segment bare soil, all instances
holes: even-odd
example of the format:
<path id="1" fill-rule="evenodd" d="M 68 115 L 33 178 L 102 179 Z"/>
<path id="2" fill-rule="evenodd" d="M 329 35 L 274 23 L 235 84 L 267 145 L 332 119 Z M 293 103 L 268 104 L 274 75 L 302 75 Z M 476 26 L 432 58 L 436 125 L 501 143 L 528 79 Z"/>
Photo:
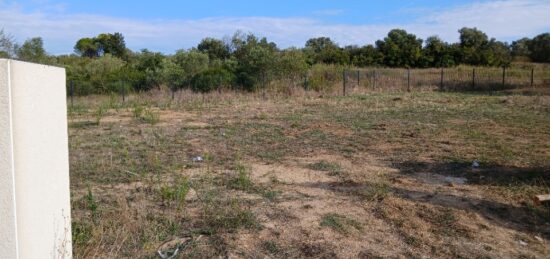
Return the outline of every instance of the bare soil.
<path id="1" fill-rule="evenodd" d="M 534 206 L 531 196 L 550 192 L 550 97 L 542 94 L 526 95 L 515 93 L 488 94 L 430 93 L 411 93 L 354 95 L 343 97 L 324 97 L 305 95 L 289 97 L 253 95 L 186 95 L 175 101 L 147 96 L 133 96 L 128 103 L 109 104 L 103 96 L 79 100 L 69 112 L 74 254 L 78 258 L 155 258 L 158 249 L 165 252 L 179 247 L 178 257 L 285 258 L 549 258 L 550 209 L 548 205 Z M 146 109 L 141 116 L 135 109 Z M 99 116 L 100 106 L 107 111 Z M 480 167 L 471 166 L 475 160 Z"/>

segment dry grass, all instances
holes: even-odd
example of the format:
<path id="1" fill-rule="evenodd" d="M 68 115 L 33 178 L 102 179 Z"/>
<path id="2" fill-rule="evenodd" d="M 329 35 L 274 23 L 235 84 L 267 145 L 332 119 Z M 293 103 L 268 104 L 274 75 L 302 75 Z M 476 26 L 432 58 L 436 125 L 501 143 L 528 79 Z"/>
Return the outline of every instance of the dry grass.
<path id="1" fill-rule="evenodd" d="M 76 100 L 69 112 L 71 178 L 74 254 L 78 258 L 154 258 L 157 249 L 181 248 L 181 257 L 261 257 L 368 258 L 385 257 L 544 258 L 549 254 L 550 210 L 549 206 L 535 207 L 530 198 L 533 194 L 550 193 L 550 97 L 546 95 L 442 93 L 390 93 L 352 94 L 346 97 L 321 96 L 313 92 L 295 91 L 291 93 L 216 93 L 206 94 L 178 93 L 173 101 L 168 93 L 158 92 L 130 96 L 125 104 L 113 97 L 89 97 Z M 475 159 L 482 165 L 478 168 L 470 167 Z"/>

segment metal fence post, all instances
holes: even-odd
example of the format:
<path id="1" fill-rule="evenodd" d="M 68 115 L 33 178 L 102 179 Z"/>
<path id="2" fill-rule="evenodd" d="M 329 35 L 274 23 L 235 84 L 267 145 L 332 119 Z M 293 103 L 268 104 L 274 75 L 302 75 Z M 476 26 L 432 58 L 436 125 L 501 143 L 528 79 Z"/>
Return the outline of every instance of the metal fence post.
<path id="1" fill-rule="evenodd" d="M 175 98 L 175 87 L 173 86 L 169 89 L 171 89 L 171 96 L 172 102 Z"/>
<path id="2" fill-rule="evenodd" d="M 307 92 L 308 88 L 308 78 L 306 73 L 304 76 L 304 88 Z"/>
<path id="3" fill-rule="evenodd" d="M 71 107 L 73 107 L 74 103 L 73 98 L 74 100 L 74 86 L 73 81 L 70 81 L 70 93 L 71 103 Z"/>
<path id="4" fill-rule="evenodd" d="M 121 85 L 122 91 L 122 99 L 124 103 L 125 101 L 125 95 L 126 95 L 125 91 L 125 87 L 123 82 L 119 82 L 120 87 Z"/>
<path id="5" fill-rule="evenodd" d="M 531 71 L 531 79 L 530 83 L 531 87 L 534 87 L 534 68 L 532 68 Z"/>
<path id="6" fill-rule="evenodd" d="M 407 92 L 410 92 L 411 88 L 410 90 L 410 68 L 407 68 Z"/>
<path id="7" fill-rule="evenodd" d="M 472 90 L 476 89 L 475 88 L 475 74 L 476 76 L 475 72 L 475 68 L 473 68 L 472 73 Z"/>
<path id="8" fill-rule="evenodd" d="M 502 86 L 504 89 L 505 85 L 506 69 L 506 68 L 507 67 L 503 66 L 502 77 Z"/>
<path id="9" fill-rule="evenodd" d="M 440 90 L 443 91 L 444 85 L 443 86 L 444 74 L 444 70 L 445 69 L 441 68 L 440 84 Z"/>
<path id="10" fill-rule="evenodd" d="M 346 94 L 346 71 L 344 68 L 343 73 L 343 96 L 347 95 Z"/>
<path id="11" fill-rule="evenodd" d="M 376 70 L 374 70 L 374 79 L 373 90 L 375 89 L 377 84 L 377 80 L 378 74 Z"/>
<path id="12" fill-rule="evenodd" d="M 359 88 L 360 84 L 360 72 L 361 71 L 357 70 L 357 85 Z"/>

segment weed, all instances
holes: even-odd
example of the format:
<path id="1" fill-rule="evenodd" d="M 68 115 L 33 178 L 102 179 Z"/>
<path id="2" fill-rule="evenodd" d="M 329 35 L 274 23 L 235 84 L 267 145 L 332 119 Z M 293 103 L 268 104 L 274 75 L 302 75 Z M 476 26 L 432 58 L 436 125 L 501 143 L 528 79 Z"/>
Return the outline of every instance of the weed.
<path id="1" fill-rule="evenodd" d="M 263 192 L 262 191 L 262 196 L 270 201 L 275 201 L 281 192 L 272 190 L 267 190 Z"/>
<path id="2" fill-rule="evenodd" d="M 144 107 L 138 104 L 134 104 L 132 111 L 133 118 L 139 120 L 140 120 L 142 116 L 144 111 Z"/>
<path id="3" fill-rule="evenodd" d="M 334 213 L 330 213 L 323 215 L 323 216 L 320 223 L 321 226 L 329 227 L 336 231 L 341 233 L 344 234 L 349 234 L 350 232 L 351 227 L 355 228 L 357 230 L 362 230 L 363 228 L 361 224 L 355 220 L 353 219 L 347 218 L 346 216 Z"/>
<path id="4" fill-rule="evenodd" d="M 92 192 L 92 190 L 89 186 L 86 196 L 85 196 L 87 208 L 90 212 L 93 220 L 95 221 L 98 216 L 98 205 L 96 200 Z"/>
<path id="5" fill-rule="evenodd" d="M 311 163 L 308 167 L 313 170 L 330 172 L 329 173 L 329 175 L 333 176 L 340 175 L 343 171 L 342 167 L 338 164 L 325 161 L 319 161 L 319 162 L 312 164 Z"/>
<path id="6" fill-rule="evenodd" d="M 241 228 L 250 229 L 258 229 L 262 226 L 258 222 L 254 213 L 250 210 L 246 208 L 236 199 L 223 200 L 213 199 L 209 199 L 206 203 L 203 209 L 202 216 L 204 227 L 203 231 L 212 234 L 223 232 L 227 232 L 232 233 Z"/>
<path id="7" fill-rule="evenodd" d="M 263 112 L 261 113 L 255 117 L 256 119 L 261 120 L 266 120 L 268 119 L 268 115 L 265 113 Z"/>
<path id="8" fill-rule="evenodd" d="M 381 201 L 386 198 L 389 194 L 391 190 L 391 189 L 389 185 L 390 184 L 377 182 L 378 183 L 373 183 L 360 190 L 357 191 L 357 194 L 364 199 L 368 201 Z"/>
<path id="9" fill-rule="evenodd" d="M 264 250 L 273 255 L 280 253 L 280 248 L 276 242 L 269 240 L 270 241 L 266 241 L 262 242 L 261 246 Z"/>
<path id="10" fill-rule="evenodd" d="M 156 124 L 160 121 L 160 114 L 152 109 L 151 108 L 147 108 L 143 106 L 138 104 L 134 104 L 132 111 L 132 115 L 134 119 L 140 122 L 143 122 L 148 123 L 153 125 Z"/>
<path id="11" fill-rule="evenodd" d="M 99 125 L 101 120 L 105 115 L 107 111 L 107 109 L 104 105 L 100 105 L 95 112 L 95 124 L 98 125 Z"/>
<path id="12" fill-rule="evenodd" d="M 73 221 L 71 224 L 72 230 L 72 240 L 75 245 L 83 245 L 87 243 L 92 237 L 92 232 L 93 226 L 86 222 L 77 221 Z"/>
<path id="13" fill-rule="evenodd" d="M 150 109 L 146 109 L 144 113 L 142 119 L 146 122 L 153 125 L 158 123 L 160 120 L 160 114 Z"/>
<path id="14" fill-rule="evenodd" d="M 237 165 L 237 176 L 232 179 L 231 180 L 229 184 L 230 187 L 234 189 L 245 191 L 249 192 L 254 191 L 254 185 L 246 168 L 242 165 Z"/>
<path id="15" fill-rule="evenodd" d="M 166 185 L 161 187 L 160 192 L 161 197 L 164 204 L 170 206 L 174 201 L 179 209 L 184 205 L 187 195 L 190 189 L 190 184 L 188 179 L 185 177 L 180 180 L 175 185 L 169 186 Z"/>
<path id="16" fill-rule="evenodd" d="M 415 246 L 419 246 L 421 242 L 418 238 L 417 238 L 413 236 L 409 235 L 405 237 L 405 243 L 409 244 L 407 245 Z"/>

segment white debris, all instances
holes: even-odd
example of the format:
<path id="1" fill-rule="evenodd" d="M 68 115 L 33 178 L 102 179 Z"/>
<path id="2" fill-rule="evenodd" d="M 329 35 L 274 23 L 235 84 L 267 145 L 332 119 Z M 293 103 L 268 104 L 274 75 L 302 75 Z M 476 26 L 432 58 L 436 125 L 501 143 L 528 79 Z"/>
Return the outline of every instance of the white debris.
<path id="1" fill-rule="evenodd" d="M 479 168 L 480 165 L 479 162 L 480 161 L 474 160 L 472 164 L 472 168 Z"/>
<path id="2" fill-rule="evenodd" d="M 197 157 L 193 157 L 192 160 L 194 162 L 202 162 L 203 160 L 204 159 L 200 156 L 195 156 Z"/>
<path id="3" fill-rule="evenodd" d="M 535 239 L 541 242 L 545 241 L 541 238 L 542 237 L 537 236 L 534 236 Z"/>
<path id="4" fill-rule="evenodd" d="M 523 246 L 527 246 L 527 243 L 525 241 L 521 240 L 519 240 L 518 243 Z"/>

